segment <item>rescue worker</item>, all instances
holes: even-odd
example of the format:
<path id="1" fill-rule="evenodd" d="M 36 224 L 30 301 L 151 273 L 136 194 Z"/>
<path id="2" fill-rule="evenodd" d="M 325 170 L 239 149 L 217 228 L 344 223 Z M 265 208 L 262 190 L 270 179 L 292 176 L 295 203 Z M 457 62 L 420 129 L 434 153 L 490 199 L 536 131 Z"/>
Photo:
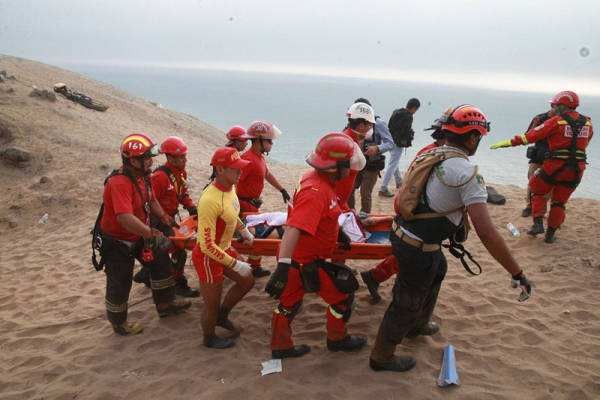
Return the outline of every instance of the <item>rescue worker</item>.
<path id="1" fill-rule="evenodd" d="M 463 105 L 454 109 L 442 126 L 442 130 L 446 136 L 447 145 L 433 151 L 455 153 L 434 167 L 425 185 L 422 196 L 423 201 L 414 211 L 417 215 L 421 213 L 435 213 L 439 215 L 431 218 L 416 218 L 405 221 L 399 214 L 395 217 L 390 236 L 391 245 L 399 267 L 394 287 L 392 300 L 382 320 L 370 358 L 370 366 L 373 370 L 408 371 L 416 365 L 415 359 L 407 356 L 399 357 L 394 355 L 396 346 L 406 337 L 415 337 L 421 335 L 433 335 L 439 331 L 439 326 L 431 320 L 441 285 L 446 273 L 447 263 L 440 246 L 442 241 L 464 230 L 465 218 L 469 217 L 481 241 L 488 251 L 512 276 L 511 285 L 521 288 L 520 302 L 525 300 L 532 295 L 532 286 L 511 254 L 488 214 L 487 205 L 487 194 L 483 178 L 477 172 L 477 167 L 470 162 L 468 157 L 474 155 L 481 139 L 489 130 L 489 124 L 484 114 L 477 108 L 471 105 Z M 395 203 L 396 212 L 401 205 Z"/>
<path id="2" fill-rule="evenodd" d="M 105 182 L 103 197 L 103 205 L 99 222 L 102 241 L 101 250 L 101 261 L 104 265 L 107 280 L 105 301 L 108 320 L 112 324 L 114 332 L 120 335 L 139 334 L 143 329 L 139 324 L 127 322 L 128 299 L 132 283 L 133 267 L 136 259 L 150 270 L 150 283 L 154 302 L 160 317 L 178 314 L 190 306 L 190 301 L 175 300 L 169 255 L 164 248 L 169 246 L 169 242 L 160 231 L 150 226 L 151 213 L 157 216 L 165 225 L 173 224 L 172 218 L 164 212 L 155 197 L 149 179 L 153 157 L 158 154 L 155 145 L 146 134 L 130 134 L 124 139 L 120 147 L 122 158 L 122 167 L 111 174 Z"/>
<path id="3" fill-rule="evenodd" d="M 239 200 L 241 213 L 246 213 L 250 212 L 255 213 L 259 212 L 262 202 L 261 195 L 266 181 L 277 190 L 281 193 L 284 203 L 287 203 L 291 197 L 269 170 L 264 155 L 270 152 L 273 144 L 273 140 L 277 138 L 281 135 L 281 131 L 274 125 L 268 122 L 262 121 L 255 121 L 247 129 L 246 135 L 251 141 L 251 147 L 242 155 L 242 159 L 247 160 L 250 164 L 243 169 L 239 181 L 236 185 L 236 190 Z M 248 255 L 248 263 L 252 266 L 254 277 L 258 278 L 270 275 L 270 271 L 262 268 L 260 256 Z"/>
<path id="4" fill-rule="evenodd" d="M 197 216 L 197 209 L 188 192 L 186 164 L 188 148 L 183 139 L 176 136 L 170 136 L 163 141 L 160 147 L 160 152 L 166 156 L 167 162 L 155 170 L 151 177 L 152 186 L 157 199 L 164 211 L 174 219 L 178 212 L 180 203 L 190 216 Z M 186 249 L 177 249 L 172 254 L 173 276 L 175 283 L 175 294 L 185 297 L 199 297 L 198 289 L 193 289 L 189 287 L 187 279 L 184 274 L 184 270 L 187 258 Z M 174 235 L 173 228 L 157 221 L 156 227 L 168 236 Z"/>
<path id="5" fill-rule="evenodd" d="M 285 232 L 281 241 L 278 257 L 278 266 L 264 289 L 272 298 L 279 299 L 279 303 L 272 316 L 272 330 L 271 349 L 273 358 L 299 357 L 309 352 L 311 347 L 304 345 L 293 345 L 291 323 L 299 312 L 305 292 L 315 292 L 329 305 L 326 312 L 327 326 L 327 348 L 331 351 L 353 351 L 361 348 L 367 343 L 364 337 L 347 335 L 346 324 L 351 315 L 353 301 L 357 283 L 348 267 L 327 263 L 323 260 L 330 258 L 336 247 L 339 227 L 338 220 L 341 211 L 335 190 L 336 184 L 349 174 L 350 169 L 359 170 L 364 167 L 364 157 L 347 135 L 339 133 L 329 133 L 320 139 L 313 153 L 308 156 L 306 161 L 313 169 L 303 175 L 293 198 L 293 207 L 289 208 Z M 342 287 L 335 275 L 342 272 L 349 282 L 356 282 L 356 287 Z"/>
<path id="6" fill-rule="evenodd" d="M 225 146 L 228 147 L 232 147 L 236 149 L 240 153 L 246 149 L 248 140 L 249 138 L 246 134 L 246 130 L 242 126 L 236 125 L 230 128 L 227 132 L 226 137 L 228 141 Z"/>
<path id="7" fill-rule="evenodd" d="M 555 239 L 555 233 L 565 220 L 565 205 L 580 182 L 586 167 L 586 149 L 593 135 L 592 123 L 590 118 L 575 111 L 579 104 L 579 99 L 576 93 L 569 91 L 562 91 L 555 95 L 550 101 L 554 116 L 536 127 L 521 135 L 517 135 L 512 139 L 503 140 L 492 145 L 492 149 L 522 145 L 543 140 L 548 141 L 549 155 L 543 162 L 542 167 L 535 172 L 529 183 L 531 194 L 533 225 L 527 233 L 534 236 L 545 232 L 543 218 L 546 212 L 547 200 L 545 196 L 551 192 L 551 206 L 548 219 L 548 228 L 544 239 L 546 243 L 553 243 Z"/>
<path id="8" fill-rule="evenodd" d="M 381 297 L 378 291 L 379 285 L 398 272 L 398 265 L 395 256 L 391 255 L 383 260 L 370 270 L 361 272 L 360 275 L 368 290 L 370 295 L 369 304 L 377 304 L 381 301 Z M 443 146 L 446 142 L 445 135 L 442 130 L 442 124 L 454 109 L 449 109 L 428 128 L 426 130 L 433 130 L 431 136 L 434 140 L 434 142 L 424 147 L 417 152 L 415 158 L 424 153 L 430 150 Z"/>
<path id="9" fill-rule="evenodd" d="M 546 155 L 549 151 L 547 142 L 545 140 L 541 140 L 534 143 L 533 146 L 528 147 L 526 154 L 529 161 L 527 176 L 528 181 L 526 199 L 526 206 L 522 211 L 522 217 L 530 217 L 532 212 L 531 207 L 531 191 L 529 187 L 529 182 L 536 171 L 541 167 Z M 528 131 L 538 126 L 553 116 L 555 111 L 550 110 L 549 111 L 536 115 L 529 124 L 527 131 Z"/>
<path id="10" fill-rule="evenodd" d="M 366 218 L 371 213 L 372 205 L 372 193 L 380 173 L 385 167 L 385 153 L 389 152 L 394 146 L 394 144 L 386 122 L 378 116 L 375 116 L 375 123 L 372 130 L 367 131 L 361 148 L 367 161 L 364 169 L 360 171 L 356 179 L 355 188 L 360 188 L 361 204 L 361 208 L 359 214 L 359 218 Z M 365 103 L 372 107 L 370 101 L 365 98 L 357 98 L 354 103 Z M 353 190 L 348 204 L 353 208 L 355 203 Z"/>
<path id="11" fill-rule="evenodd" d="M 214 327 L 219 326 L 231 332 L 233 336 L 239 335 L 239 331 L 229 319 L 229 313 L 253 286 L 254 282 L 250 265 L 237 259 L 238 253 L 230 246 L 235 231 L 240 233 L 245 244 L 251 245 L 254 238 L 239 218 L 240 207 L 234 188 L 243 169 L 251 163 L 242 159 L 237 151 L 229 146 L 216 149 L 211 159 L 211 165 L 213 169 L 213 180 L 204 190 L 198 203 L 198 230 L 197 243 L 192 252 L 192 258 L 200 283 L 201 292 L 204 303 L 201 320 L 203 335 L 203 344 L 207 347 L 221 349 L 232 347 L 235 343 L 232 338 L 223 338 L 216 335 Z M 229 289 L 221 303 L 224 276 L 234 281 L 234 285 Z"/>

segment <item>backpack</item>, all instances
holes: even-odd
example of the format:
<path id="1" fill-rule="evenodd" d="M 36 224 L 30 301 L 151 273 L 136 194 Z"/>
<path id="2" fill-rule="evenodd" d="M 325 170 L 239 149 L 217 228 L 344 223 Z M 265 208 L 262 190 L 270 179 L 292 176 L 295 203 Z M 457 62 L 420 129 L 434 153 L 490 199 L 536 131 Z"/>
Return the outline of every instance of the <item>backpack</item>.
<path id="1" fill-rule="evenodd" d="M 411 147 L 414 136 L 414 132 L 411 127 L 413 118 L 411 113 L 404 108 L 402 108 L 394 111 L 391 116 L 388 123 L 388 128 L 392 136 L 394 142 L 397 147 Z"/>

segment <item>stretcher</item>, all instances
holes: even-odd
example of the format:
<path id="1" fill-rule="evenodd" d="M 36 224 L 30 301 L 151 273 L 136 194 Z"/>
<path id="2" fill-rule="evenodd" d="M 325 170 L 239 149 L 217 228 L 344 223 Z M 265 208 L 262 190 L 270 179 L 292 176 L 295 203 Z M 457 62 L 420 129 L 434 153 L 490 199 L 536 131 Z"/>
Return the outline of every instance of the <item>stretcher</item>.
<path id="1" fill-rule="evenodd" d="M 335 250 L 332 258 L 337 259 L 346 259 L 369 260 L 383 259 L 392 254 L 391 244 L 387 243 L 351 243 L 349 250 L 339 248 Z M 192 250 L 195 245 L 197 229 L 197 219 L 194 217 L 187 217 L 180 222 L 178 228 L 174 228 L 174 235 L 169 237 L 176 248 Z M 276 256 L 278 251 L 281 240 L 277 238 L 268 238 L 264 239 L 256 238 L 252 246 L 248 246 L 238 241 L 232 242 L 232 246 L 241 254 L 263 256 Z M 392 216 L 370 216 L 365 225 L 364 229 L 375 236 L 382 237 L 387 237 L 391 227 Z"/>

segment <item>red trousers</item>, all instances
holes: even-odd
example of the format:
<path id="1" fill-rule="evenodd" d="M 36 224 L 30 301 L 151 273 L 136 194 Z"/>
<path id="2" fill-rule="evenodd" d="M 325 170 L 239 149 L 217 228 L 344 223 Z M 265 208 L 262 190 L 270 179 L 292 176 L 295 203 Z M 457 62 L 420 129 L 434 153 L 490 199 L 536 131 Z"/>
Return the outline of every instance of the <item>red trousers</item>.
<path id="1" fill-rule="evenodd" d="M 396 257 L 394 255 L 390 255 L 383 260 L 373 268 L 370 271 L 372 276 L 378 283 L 382 283 L 388 279 L 393 275 L 398 273 L 398 265 Z"/>
<path id="2" fill-rule="evenodd" d="M 574 191 L 576 187 L 568 186 L 568 182 L 572 182 L 581 179 L 586 164 L 580 161 L 579 166 L 580 170 L 579 174 L 572 168 L 564 168 L 552 178 L 558 183 L 551 183 L 544 179 L 540 174 L 543 169 L 545 175 L 551 175 L 561 168 L 565 161 L 555 159 L 545 160 L 542 166 L 532 177 L 529 182 L 529 187 L 531 191 L 532 217 L 542 217 L 546 214 L 547 202 L 546 195 L 551 192 L 551 206 L 548 221 L 548 227 L 553 228 L 559 228 L 565 220 L 565 206 L 571 195 Z M 565 181 L 567 185 L 563 184 Z"/>
<path id="3" fill-rule="evenodd" d="M 288 276 L 288 280 L 280 299 L 280 303 L 273 313 L 272 320 L 272 329 L 271 350 L 285 350 L 293 347 L 291 323 L 294 317 L 298 312 L 305 293 L 300 276 L 300 272 L 298 268 L 291 267 L 289 271 Z M 319 272 L 320 287 L 317 293 L 329 306 L 326 311 L 327 331 L 327 339 L 334 341 L 342 340 L 347 335 L 346 324 L 347 317 L 343 314 L 350 312 L 351 304 L 349 295 L 341 292 L 336 288 L 328 274 L 320 267 Z"/>

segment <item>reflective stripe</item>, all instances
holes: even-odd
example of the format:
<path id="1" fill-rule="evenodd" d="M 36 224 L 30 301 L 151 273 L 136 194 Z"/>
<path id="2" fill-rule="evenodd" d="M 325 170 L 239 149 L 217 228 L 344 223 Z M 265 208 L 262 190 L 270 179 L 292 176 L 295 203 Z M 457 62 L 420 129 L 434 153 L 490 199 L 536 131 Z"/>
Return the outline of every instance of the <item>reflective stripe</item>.
<path id="1" fill-rule="evenodd" d="M 174 281 L 172 277 L 171 276 L 167 278 L 160 280 L 150 280 L 152 290 L 160 290 L 167 289 L 173 286 L 174 286 Z"/>
<path id="2" fill-rule="evenodd" d="M 115 304 L 110 302 L 109 300 L 105 299 L 105 302 L 106 310 L 113 313 L 119 313 L 126 312 L 128 308 L 128 306 L 127 302 L 120 304 Z"/>
<path id="3" fill-rule="evenodd" d="M 523 144 L 525 145 L 529 143 L 527 139 L 525 134 L 522 134 L 521 137 Z"/>
<path id="4" fill-rule="evenodd" d="M 337 319 L 341 319 L 343 318 L 343 314 L 338 313 L 332 306 L 329 306 L 329 312 Z"/>

